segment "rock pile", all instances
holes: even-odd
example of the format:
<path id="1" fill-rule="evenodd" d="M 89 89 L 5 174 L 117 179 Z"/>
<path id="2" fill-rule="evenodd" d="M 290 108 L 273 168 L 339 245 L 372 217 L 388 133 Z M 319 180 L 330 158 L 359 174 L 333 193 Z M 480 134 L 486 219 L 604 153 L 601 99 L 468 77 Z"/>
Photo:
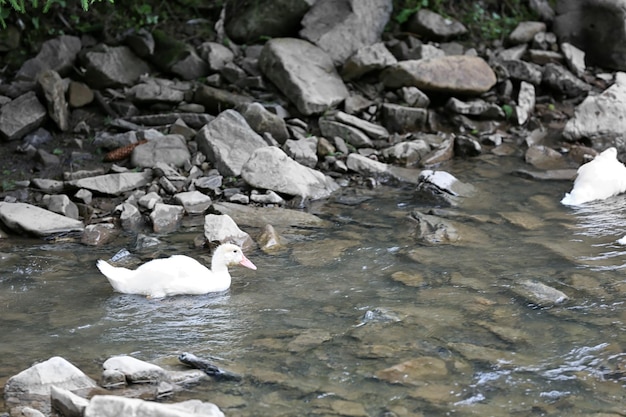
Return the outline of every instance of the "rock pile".
<path id="1" fill-rule="evenodd" d="M 86 39 L 65 35 L 46 42 L 38 55 L 27 61 L 10 82 L 0 86 L 0 136 L 7 155 L 13 147 L 19 158 L 32 158 L 44 173 L 58 174 L 5 185 L 4 202 L 0 207 L 0 220 L 11 230 L 42 235 L 99 229 L 98 239 L 84 238 L 86 244 L 102 244 L 101 233 L 110 233 L 109 223 L 118 222 L 124 230 L 176 231 L 183 215 L 207 212 L 216 200 L 248 205 L 303 207 L 308 200 L 324 199 L 354 178 L 419 183 L 420 167 L 432 167 L 454 157 L 471 157 L 487 151 L 505 155 L 527 146 L 525 159 L 538 169 L 575 167 L 562 153 L 571 149 L 573 155 L 594 153 L 591 148 L 576 152 L 578 142 L 600 148 L 611 145 L 625 151 L 621 124 L 623 75 L 593 74 L 585 67 L 584 51 L 557 38 L 544 22 L 522 22 L 508 38 L 504 48 L 468 47 L 459 41 L 468 31 L 461 23 L 422 9 L 407 22 L 409 34 L 381 39 L 391 11 L 391 0 L 370 0 L 363 2 L 348 1 L 339 12 L 325 0 L 312 6 L 285 10 L 276 19 L 285 23 L 272 29 L 278 36 L 261 45 L 226 47 L 217 40 L 228 37 L 246 43 L 258 32 L 252 13 L 225 14 L 226 33 L 193 47 L 144 30 L 129 34 L 121 45 L 89 44 Z M 64 159 L 46 150 L 56 142 L 53 136 L 71 138 L 76 147 Z M 88 123 L 91 113 L 101 109 L 112 119 L 106 127 L 94 132 Z M 304 27 L 297 35 L 287 23 L 297 15 Z M 69 73 L 72 67 L 85 68 L 81 77 Z M 170 74 L 171 78 L 156 77 L 155 68 Z M 102 164 L 94 149 L 108 152 Z M 166 48 L 184 51 L 178 54 L 165 54 Z M 571 118 L 572 105 L 584 99 Z M 567 143 L 553 142 L 560 132 Z"/>

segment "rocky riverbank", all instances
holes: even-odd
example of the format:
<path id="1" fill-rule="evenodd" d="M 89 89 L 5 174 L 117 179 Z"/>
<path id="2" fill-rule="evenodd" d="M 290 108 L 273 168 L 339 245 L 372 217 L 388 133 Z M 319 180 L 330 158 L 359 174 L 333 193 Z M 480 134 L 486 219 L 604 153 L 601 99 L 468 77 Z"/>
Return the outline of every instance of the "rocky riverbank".
<path id="1" fill-rule="evenodd" d="M 575 46 L 573 16 L 557 13 L 553 21 L 522 22 L 502 44 L 489 45 L 466 42 L 464 25 L 426 10 L 418 11 L 399 33 L 383 33 L 391 14 L 390 0 L 352 1 L 340 20 L 332 17 L 339 13 L 324 0 L 302 10 L 284 10 L 283 23 L 302 20 L 302 31 L 286 30 L 263 44 L 245 43 L 252 34 L 235 32 L 234 28 L 252 28 L 253 17 L 243 12 L 217 23 L 217 37 L 192 46 L 142 30 L 126 34 L 117 44 L 104 44 L 93 38 L 64 35 L 46 42 L 38 54 L 0 84 L 0 161 L 2 170 L 1 237 L 8 240 L 15 233 L 76 239 L 87 245 L 103 245 L 119 232 L 163 234 L 177 231 L 187 216 L 204 216 L 204 240 L 198 244 L 230 240 L 245 247 L 258 246 L 269 252 L 284 243 L 279 230 L 292 225 L 323 224 L 324 220 L 306 212 L 310 203 L 330 198 L 342 188 L 392 182 L 410 183 L 439 205 L 452 205 L 472 187 L 435 171 L 438 165 L 453 158 L 471 158 L 484 153 L 519 156 L 528 162 L 528 169 L 518 174 L 537 179 L 572 179 L 578 165 L 609 145 L 626 152 L 623 121 L 626 75 L 586 66 L 585 51 Z M 565 295 L 534 286 L 527 291 L 546 304 L 559 303 Z M 239 228 L 243 221 L 257 220 L 262 236 L 251 236 Z M 611 68 L 624 69 L 618 61 Z"/>

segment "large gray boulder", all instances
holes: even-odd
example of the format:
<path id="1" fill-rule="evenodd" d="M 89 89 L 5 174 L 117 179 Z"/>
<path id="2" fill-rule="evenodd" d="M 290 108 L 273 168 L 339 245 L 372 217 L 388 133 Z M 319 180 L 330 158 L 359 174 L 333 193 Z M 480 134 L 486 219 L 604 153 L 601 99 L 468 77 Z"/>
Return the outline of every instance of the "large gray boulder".
<path id="1" fill-rule="evenodd" d="M 289 157 L 280 149 L 276 147 L 264 147 L 256 150 L 242 168 L 241 174 L 243 179 L 252 186 L 258 188 L 272 190 L 279 193 L 315 200 L 329 197 L 340 186 L 331 178 L 326 176 L 320 172 L 302 165 Z"/>
<path id="2" fill-rule="evenodd" d="M 360 48 L 374 44 L 380 41 L 380 37 L 388 21 L 393 8 L 391 0 L 318 0 L 302 20 L 303 29 L 299 32 L 301 37 L 310 41 L 328 53 L 336 65 L 341 65 Z"/>
<path id="3" fill-rule="evenodd" d="M 199 148 L 216 167 L 223 176 L 239 176 L 243 165 L 256 149 L 267 146 L 266 142 L 248 124 L 245 119 L 239 112 L 229 109 L 219 114 L 217 118 L 206 125 L 198 132 L 195 139 Z"/>
<path id="4" fill-rule="evenodd" d="M 277 38 L 267 42 L 264 46 L 259 59 L 259 66 L 264 75 L 274 83 L 290 101 L 294 103 L 299 111 L 306 115 L 319 114 L 341 103 L 350 93 L 337 73 L 332 60 L 323 50 L 306 41 L 293 38 Z"/>
<path id="5" fill-rule="evenodd" d="M 556 7 L 556 16 L 553 23 L 553 30 L 557 35 L 560 42 L 568 42 L 583 50 L 586 54 L 587 64 L 591 64 L 621 70 L 626 70 L 626 16 L 626 0 L 558 0 Z"/>

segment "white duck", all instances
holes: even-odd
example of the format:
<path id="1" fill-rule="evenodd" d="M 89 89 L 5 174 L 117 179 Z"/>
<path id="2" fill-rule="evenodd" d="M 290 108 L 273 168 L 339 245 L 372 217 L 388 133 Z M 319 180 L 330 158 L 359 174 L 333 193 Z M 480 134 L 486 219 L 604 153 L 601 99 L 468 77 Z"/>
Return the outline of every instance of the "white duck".
<path id="1" fill-rule="evenodd" d="M 626 191 L 626 168 L 617 158 L 617 151 L 615 147 L 610 147 L 598 155 L 591 161 L 579 167 L 572 191 L 566 194 L 561 203 L 565 205 L 579 205 L 590 201 L 606 199 Z"/>
<path id="2" fill-rule="evenodd" d="M 211 269 L 209 269 L 196 260 L 184 255 L 174 255 L 168 258 L 155 259 L 144 264 L 133 270 L 122 267 L 115 267 L 103 260 L 97 260 L 97 267 L 106 277 L 116 291 L 128 294 L 142 294 L 154 299 L 179 294 L 203 294 L 224 291 L 230 287 L 231 279 L 227 266 L 239 264 L 256 271 L 256 266 L 244 255 L 242 250 L 239 246 L 232 244 L 221 244 L 215 251 L 212 258 Z"/>

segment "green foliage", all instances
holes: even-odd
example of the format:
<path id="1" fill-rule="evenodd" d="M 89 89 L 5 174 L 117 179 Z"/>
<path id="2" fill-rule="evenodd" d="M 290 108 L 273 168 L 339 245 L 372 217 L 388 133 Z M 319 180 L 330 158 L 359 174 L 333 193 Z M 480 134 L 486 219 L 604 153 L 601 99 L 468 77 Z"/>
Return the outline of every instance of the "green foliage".
<path id="1" fill-rule="evenodd" d="M 6 28 L 6 20 L 9 16 L 12 9 L 18 13 L 31 16 L 31 20 L 35 29 L 39 29 L 39 18 L 33 14 L 39 11 L 43 12 L 44 14 L 48 12 L 52 6 L 57 5 L 63 8 L 68 7 L 66 0 L 43 0 L 40 4 L 40 0 L 30 0 L 30 2 L 23 0 L 0 0 L 0 25 L 3 29 Z M 90 6 L 97 1 L 100 2 L 103 0 L 80 0 L 81 8 L 86 11 L 89 10 Z M 113 4 L 115 0 L 105 0 L 112 4 Z"/>
<path id="2" fill-rule="evenodd" d="M 502 104 L 502 109 L 505 114 L 506 119 L 508 120 L 512 118 L 513 114 L 513 108 L 511 105 L 505 104 L 503 106 Z"/>
<path id="3" fill-rule="evenodd" d="M 480 1 L 468 0 L 393 0 L 393 19 L 396 23 L 401 25 L 409 20 L 411 16 L 422 8 L 426 8 L 445 17 L 451 17 L 465 24 L 472 36 L 487 40 L 501 39 L 508 35 L 520 21 L 537 19 L 529 9 L 525 0 L 484 0 Z"/>

